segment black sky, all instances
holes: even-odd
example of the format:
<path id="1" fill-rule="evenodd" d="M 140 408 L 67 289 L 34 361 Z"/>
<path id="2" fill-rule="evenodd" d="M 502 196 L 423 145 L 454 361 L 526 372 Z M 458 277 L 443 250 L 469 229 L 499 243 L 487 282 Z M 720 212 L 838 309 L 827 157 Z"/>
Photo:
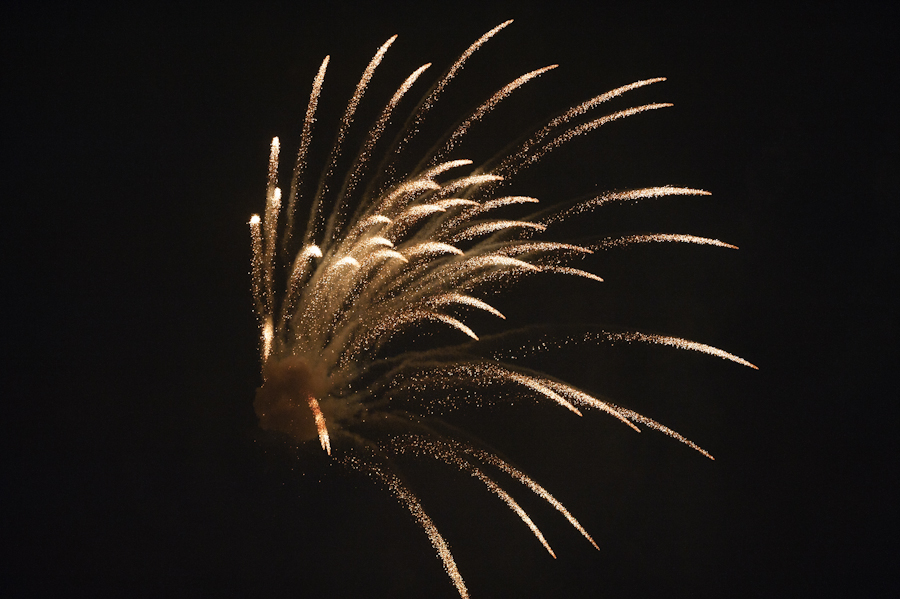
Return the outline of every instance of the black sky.
<path id="1" fill-rule="evenodd" d="M 790 8 L 512 2 L 418 6 L 369 2 L 326 2 L 312 8 L 297 2 L 272 5 L 82 8 L 33 3 L 3 8 L 3 114 L 7 329 L 2 535 L 15 557 L 4 562 L 3 596 L 94 595 L 456 597 L 425 537 L 399 505 L 365 479 L 343 473 L 314 452 L 295 462 L 260 445 L 251 404 L 258 371 L 248 280 L 247 217 L 262 207 L 268 142 L 277 134 L 294 151 L 312 76 L 326 53 L 332 55 L 318 125 L 320 153 L 361 70 L 382 41 L 399 33 L 360 110 L 366 124 L 407 74 L 424 61 L 435 61 L 429 82 L 478 36 L 509 17 L 517 21 L 475 55 L 433 118 L 445 128 L 497 88 L 526 71 L 554 62 L 562 66 L 508 100 L 484 127 L 503 141 L 578 101 L 636 79 L 664 75 L 670 80 L 634 94 L 633 102 L 670 101 L 676 107 L 635 117 L 562 150 L 528 181 L 546 203 L 594 190 L 670 183 L 710 189 L 713 197 L 658 200 L 595 214 L 571 230 L 573 235 L 600 237 L 638 231 L 692 233 L 732 241 L 741 251 L 660 245 L 606 253 L 588 265 L 607 280 L 601 285 L 528 286 L 502 308 L 523 321 L 568 319 L 686 336 L 733 351 L 761 366 L 758 372 L 711 358 L 656 348 L 604 348 L 548 358 L 545 369 L 682 431 L 717 456 L 713 463 L 651 430 L 638 435 L 600 415 L 577 420 L 550 409 L 508 407 L 460 413 L 455 419 L 557 494 L 599 542 L 599 554 L 540 502 L 522 497 L 560 556 L 553 561 L 505 508 L 463 478 L 438 468 L 411 468 L 409 478 L 450 543 L 473 597 L 725 596 L 822 595 L 896 596 L 896 392 L 894 371 L 898 169 L 896 12 L 872 4 L 806 3 Z"/>

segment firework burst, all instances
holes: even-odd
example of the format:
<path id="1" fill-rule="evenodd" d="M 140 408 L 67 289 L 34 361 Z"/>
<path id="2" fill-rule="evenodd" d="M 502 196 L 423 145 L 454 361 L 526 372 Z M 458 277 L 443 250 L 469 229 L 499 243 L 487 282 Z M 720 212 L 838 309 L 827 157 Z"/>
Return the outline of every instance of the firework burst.
<path id="1" fill-rule="evenodd" d="M 478 48 L 511 22 L 493 28 L 470 46 L 424 95 L 390 144 L 380 143 L 396 108 L 430 64 L 417 68 L 396 91 L 369 130 L 344 179 L 334 183 L 339 161 L 358 107 L 377 68 L 396 36 L 384 43 L 367 66 L 343 114 L 333 147 L 313 193 L 301 197 L 316 112 L 329 60 L 326 56 L 314 80 L 286 199 L 278 183 L 280 144 L 276 137 L 271 144 L 265 211 L 251 218 L 252 286 L 259 326 L 263 383 L 253 404 L 263 429 L 286 435 L 294 443 L 317 442 L 326 454 L 382 483 L 407 508 L 426 533 L 461 597 L 469 596 L 448 545 L 413 493 L 397 474 L 391 458 L 406 454 L 447 463 L 480 481 L 524 522 L 553 558 L 555 553 L 531 518 L 493 477 L 502 475 L 520 483 L 554 507 L 596 548 L 595 542 L 569 511 L 538 483 L 492 453 L 439 432 L 431 419 L 435 411 L 502 388 L 505 394 L 553 403 L 579 416 L 587 409 L 602 410 L 636 430 L 639 423 L 667 434 L 713 459 L 707 451 L 656 421 L 582 391 L 547 374 L 515 365 L 515 358 L 555 347 L 543 334 L 511 350 L 493 351 L 463 319 L 473 310 L 504 320 L 503 314 L 481 298 L 521 279 L 542 274 L 575 276 L 600 281 L 598 275 L 567 265 L 573 260 L 607 247 L 649 242 L 679 242 L 735 247 L 717 240 L 678 234 L 633 235 L 586 245 L 537 240 L 553 224 L 612 202 L 669 196 L 708 195 L 706 191 L 673 185 L 606 193 L 517 219 L 494 217 L 506 206 L 536 204 L 537 198 L 503 194 L 504 187 L 520 172 L 568 141 L 624 117 L 670 105 L 657 103 L 632 107 L 595 118 L 585 116 L 610 99 L 664 79 L 641 80 L 587 100 L 557 116 L 508 151 L 475 168 L 471 160 L 449 157 L 471 128 L 514 91 L 556 66 L 534 70 L 507 84 L 469 114 L 408 171 L 400 171 L 399 160 L 443 91 Z M 706 353 L 755 368 L 752 364 L 725 351 L 685 339 L 637 333 L 591 331 L 563 341 L 656 343 Z M 447 329 L 450 341 L 414 351 L 395 339 L 428 334 Z M 302 203 L 310 209 L 305 229 L 298 228 L 295 214 Z M 381 163 L 373 166 L 373 153 L 386 146 Z"/>

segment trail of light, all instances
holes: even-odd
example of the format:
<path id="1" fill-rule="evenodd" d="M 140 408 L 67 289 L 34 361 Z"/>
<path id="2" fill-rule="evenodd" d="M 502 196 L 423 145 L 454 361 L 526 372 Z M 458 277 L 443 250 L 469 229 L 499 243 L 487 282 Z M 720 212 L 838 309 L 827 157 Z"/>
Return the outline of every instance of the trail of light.
<path id="1" fill-rule="evenodd" d="M 472 207 L 448 222 L 446 228 L 450 229 L 470 220 L 476 216 L 498 208 L 510 205 L 526 203 L 537 203 L 540 201 L 535 198 L 524 196 L 508 196 L 481 203 L 471 201 Z"/>
<path id="2" fill-rule="evenodd" d="M 624 416 L 636 422 L 639 422 L 653 429 L 661 432 L 685 444 L 712 460 L 716 460 L 711 454 L 680 434 L 647 417 L 635 412 L 619 406 L 614 407 Z"/>
<path id="3" fill-rule="evenodd" d="M 486 255 L 482 256 L 477 256 L 466 260 L 463 264 L 466 268 L 471 269 L 481 268 L 491 266 L 507 266 L 532 271 L 539 271 L 541 268 L 522 260 L 501 255 Z"/>
<path id="4" fill-rule="evenodd" d="M 532 157 L 531 162 L 535 161 L 545 154 L 557 148 L 575 137 L 585 134 L 598 128 L 610 122 L 647 111 L 674 106 L 670 103 L 654 103 L 645 105 L 625 109 L 597 119 L 593 120 L 571 129 L 561 134 L 545 145 Z"/>
<path id="5" fill-rule="evenodd" d="M 266 297 L 267 312 L 271 314 L 274 309 L 274 265 L 278 214 L 281 207 L 281 188 L 275 187 L 267 204 L 263 228 L 265 237 L 265 254 L 264 258 L 265 266 L 265 275 Z"/>
<path id="6" fill-rule="evenodd" d="M 565 395 L 580 405 L 599 409 L 615 417 L 628 426 L 637 432 L 641 432 L 640 429 L 633 424 L 619 412 L 617 408 L 606 402 L 601 401 L 594 397 L 570 386 L 554 381 L 546 380 L 545 384 L 561 394 Z"/>
<path id="7" fill-rule="evenodd" d="M 587 271 L 568 267 L 544 266 L 541 271 L 547 272 L 571 275 L 590 279 L 599 282 L 603 282 L 602 278 Z"/>
<path id="8" fill-rule="evenodd" d="M 380 47 L 367 66 L 346 108 L 329 158 L 328 165 L 323 172 L 313 202 L 310 225 L 307 232 L 306 242 L 310 242 L 315 235 L 319 223 L 322 217 L 321 209 L 323 196 L 327 192 L 329 180 L 333 172 L 345 138 L 348 130 L 352 122 L 359 103 L 367 88 L 369 82 L 391 44 L 396 40 L 397 36 L 395 35 L 390 38 Z"/>
<path id="9" fill-rule="evenodd" d="M 419 131 L 419 125 L 435 103 L 446 86 L 464 66 L 469 57 L 498 32 L 513 22 L 512 20 L 507 20 L 484 34 L 464 51 L 448 70 L 441 80 L 437 82 L 429 93 L 420 103 L 404 127 L 404 136 L 395 146 L 391 154 L 397 155 Z M 425 161 L 430 157 L 427 153 Z M 419 170 L 421 162 L 415 170 Z"/>
<path id="10" fill-rule="evenodd" d="M 506 318 L 503 314 L 490 305 L 483 301 L 476 298 L 458 293 L 449 293 L 437 296 L 429 302 L 435 306 L 445 305 L 451 303 L 457 303 L 467 305 L 486 311 L 502 319 Z"/>
<path id="11" fill-rule="evenodd" d="M 390 38 L 380 47 L 367 66 L 345 110 L 344 115 L 341 120 L 341 127 L 339 131 L 338 138 L 342 141 L 353 118 L 357 107 L 366 90 L 368 84 L 391 44 L 397 39 L 397 34 Z M 339 146 L 340 142 L 334 145 Z"/>
<path id="12" fill-rule="evenodd" d="M 418 78 L 432 63 L 428 63 L 420 67 L 411 74 L 397 90 L 382 112 L 375 124 L 370 130 L 366 140 L 349 174 L 345 180 L 343 188 L 339 194 L 338 202 L 329 217 L 325 235 L 333 237 L 336 233 L 335 227 L 340 228 L 343 212 L 343 208 L 349 195 L 353 192 L 367 164 L 372 151 L 382 134 L 396 106 Z"/>
<path id="13" fill-rule="evenodd" d="M 627 342 L 636 341 L 657 344 L 666 345 L 686 350 L 696 351 L 735 362 L 754 369 L 758 370 L 758 367 L 746 360 L 735 355 L 715 347 L 681 338 L 658 335 L 653 335 L 636 332 L 631 332 L 627 333 L 609 333 L 605 336 L 611 341 L 622 341 Z"/>
<path id="14" fill-rule="evenodd" d="M 682 234 L 640 234 L 605 240 L 598 244 L 591 246 L 595 249 L 604 249 L 614 247 L 619 247 L 636 243 L 661 242 L 674 242 L 687 243 L 701 245 L 709 245 L 734 249 L 738 249 L 738 247 L 719 240 L 708 238 Z"/>
<path id="15" fill-rule="evenodd" d="M 473 161 L 468 159 L 459 159 L 457 160 L 447 161 L 430 168 L 422 173 L 421 177 L 427 179 L 432 179 L 442 173 L 452 169 L 473 164 Z"/>
<path id="16" fill-rule="evenodd" d="M 571 108 L 562 115 L 553 119 L 512 154 L 505 158 L 497 169 L 498 173 L 508 175 L 513 173 L 523 166 L 523 162 L 528 162 L 527 158 L 531 150 L 536 147 L 554 130 L 580 116 L 601 103 L 634 89 L 665 80 L 663 77 L 638 81 L 615 89 L 590 99 L 577 106 Z"/>
<path id="17" fill-rule="evenodd" d="M 319 439 L 322 447 L 328 455 L 331 455 L 331 446 L 328 432 L 324 416 L 317 401 L 312 395 L 308 395 L 308 404 L 314 416 L 314 420 L 316 425 Z"/>
<path id="18" fill-rule="evenodd" d="M 358 268 L 360 264 L 357 260 L 350 256 L 345 256 L 337 261 L 332 268 L 337 268 L 344 265 L 348 265 L 353 267 Z"/>
<path id="19" fill-rule="evenodd" d="M 408 257 L 433 254 L 446 254 L 463 255 L 462 251 L 448 244 L 437 242 L 424 242 L 402 250 Z"/>
<path id="20" fill-rule="evenodd" d="M 293 312 L 304 282 L 311 268 L 312 258 L 322 258 L 322 253 L 319 247 L 315 245 L 307 245 L 298 254 L 294 262 L 287 284 L 287 291 L 281 309 L 281 317 L 279 323 L 279 329 L 283 329 L 285 322 Z"/>
<path id="21" fill-rule="evenodd" d="M 577 204 L 561 212 L 548 216 L 540 221 L 547 225 L 598 207 L 611 202 L 624 201 L 671 196 L 688 196 L 711 195 L 708 191 L 690 188 L 671 186 L 659 186 L 619 192 L 608 192 Z"/>
<path id="22" fill-rule="evenodd" d="M 396 219 L 411 221 L 439 212 L 443 212 L 447 209 L 443 207 L 435 204 L 419 204 L 408 208 Z"/>
<path id="23" fill-rule="evenodd" d="M 377 208 L 378 212 L 386 214 L 390 213 L 394 210 L 401 207 L 414 196 L 422 192 L 441 189 L 440 185 L 430 179 L 422 178 L 418 178 L 406 181 L 399 185 L 378 202 Z"/>
<path id="24" fill-rule="evenodd" d="M 455 441 L 444 439 L 424 439 L 416 435 L 404 435 L 392 438 L 392 447 L 401 453 L 414 449 L 420 449 L 453 465 L 470 471 L 475 470 L 490 480 L 486 475 L 463 459 L 458 454 L 462 453 L 471 455 L 482 462 L 495 467 L 527 487 L 562 514 L 572 526 L 582 534 L 595 548 L 600 550 L 596 543 L 583 527 L 565 507 L 543 487 L 526 475 L 492 453 Z M 551 554 L 556 557 L 541 534 L 538 537 Z M 537 528 L 529 526 L 537 536 L 540 531 L 535 532 Z"/>
<path id="25" fill-rule="evenodd" d="M 306 164 L 306 159 L 312 137 L 312 128 L 315 121 L 315 114 L 330 56 L 326 56 L 322 62 L 313 83 L 301 134 L 301 140 L 292 177 L 286 215 L 286 225 L 283 240 L 283 246 L 288 248 L 293 232 L 296 203 Z M 314 212 L 311 213 L 307 231 L 312 230 Z M 309 238 L 305 242 L 310 243 Z"/>
<path id="26" fill-rule="evenodd" d="M 491 464 L 510 475 L 510 476 L 526 486 L 536 494 L 550 504 L 566 518 L 574 528 L 580 532 L 595 548 L 599 550 L 598 545 L 568 510 L 545 489 L 532 479 L 493 454 L 485 451 L 472 449 L 471 452 L 484 462 Z"/>
<path id="27" fill-rule="evenodd" d="M 421 121 L 427 111 L 433 106 L 440 94 L 447 85 L 463 67 L 467 59 L 487 41 L 498 32 L 513 22 L 511 19 L 502 23 L 484 34 L 464 51 L 447 72 L 443 78 L 437 83 L 422 104 L 421 108 L 417 111 L 414 123 L 408 130 L 411 132 L 410 138 L 417 130 L 417 126 Z"/>
<path id="28" fill-rule="evenodd" d="M 411 448 L 421 449 L 430 455 L 458 468 L 484 483 L 487 488 L 504 502 L 527 526 L 552 557 L 556 560 L 556 555 L 540 530 L 521 506 L 503 489 L 492 479 L 479 469 L 460 457 L 456 452 L 448 448 L 448 444 L 438 444 L 430 442 L 419 437 L 407 436 L 394 439 L 400 443 L 394 443 L 394 449 L 403 452 Z"/>
<path id="29" fill-rule="evenodd" d="M 527 514 L 512 497 L 481 471 L 473 467 L 471 471 L 471 475 L 479 479 L 494 493 L 499 497 L 519 516 L 554 559 L 556 559 L 556 555 L 542 533 Z"/>
<path id="30" fill-rule="evenodd" d="M 500 181 L 504 178 L 494 174 L 482 174 L 464 177 L 448 182 L 441 187 L 441 194 L 446 195 L 456 192 L 467 187 L 473 186 L 477 187 L 487 183 Z"/>
<path id="31" fill-rule="evenodd" d="M 380 214 L 376 214 L 365 219 L 361 221 L 357 228 L 359 231 L 363 231 L 373 226 L 380 224 L 389 224 L 393 221 L 391 219 L 385 216 Z"/>
<path id="32" fill-rule="evenodd" d="M 650 110 L 673 106 L 669 103 L 654 103 L 622 110 L 569 129 L 543 145 L 539 145 L 535 148 L 530 147 L 521 150 L 516 155 L 505 161 L 496 171 L 506 176 L 510 176 L 525 167 L 533 165 L 540 160 L 543 156 L 575 138 L 594 130 L 607 123 Z"/>
<path id="33" fill-rule="evenodd" d="M 262 362 L 265 363 L 268 359 L 272 352 L 272 348 L 274 336 L 274 330 L 271 316 L 266 316 L 262 329 L 261 335 L 262 347 Z"/>
<path id="34" fill-rule="evenodd" d="M 261 221 L 259 215 L 253 214 L 249 222 L 251 237 L 251 276 L 253 296 L 255 301 L 256 312 L 261 326 L 266 314 L 266 307 L 264 285 L 264 267 L 263 246 L 261 228 Z"/>
<path id="35" fill-rule="evenodd" d="M 577 106 L 571 108 L 562 115 L 551 120 L 541 131 L 536 137 L 542 137 L 548 133 L 553 129 L 558 127 L 585 113 L 589 110 L 604 102 L 619 96 L 631 90 L 655 83 L 665 81 L 666 77 L 659 77 L 650 79 L 642 80 L 622 86 L 599 95 Z"/>
<path id="36" fill-rule="evenodd" d="M 473 339 L 478 340 L 478 337 L 470 328 L 460 321 L 447 315 L 436 313 L 423 314 L 422 318 L 434 319 L 445 323 L 461 331 Z"/>
<path id="37" fill-rule="evenodd" d="M 456 365 L 450 365 L 434 369 L 420 379 L 426 382 L 447 381 L 454 377 L 464 378 L 467 382 L 485 385 L 492 382 L 503 383 L 510 383 L 525 387 L 549 399 L 579 416 L 583 415 L 574 405 L 548 386 L 551 381 L 534 377 L 502 367 L 494 363 L 486 363 L 481 362 Z"/>
<path id="38" fill-rule="evenodd" d="M 399 260 L 402 262 L 408 262 L 408 259 L 401 253 L 391 249 L 380 249 L 369 255 L 372 260 L 378 260 L 387 259 L 391 258 Z"/>
<path id="39" fill-rule="evenodd" d="M 274 137 L 271 141 L 267 183 L 266 208 L 264 212 L 262 232 L 264 237 L 263 272 L 265 291 L 266 314 L 272 314 L 274 297 L 273 288 L 274 258 L 278 213 L 281 206 L 281 190 L 277 187 L 280 146 L 279 137 Z"/>
<path id="40" fill-rule="evenodd" d="M 417 497 L 395 476 L 370 463 L 357 461 L 350 464 L 363 468 L 376 477 L 403 503 L 427 535 L 438 556 L 442 561 L 444 568 L 460 595 L 464 599 L 469 597 L 465 584 L 459 572 L 448 545 L 430 518 L 423 509 Z"/>
<path id="41" fill-rule="evenodd" d="M 511 228 L 518 228 L 542 231 L 546 228 L 544 225 L 527 221 L 503 220 L 489 222 L 476 224 L 471 226 L 456 234 L 451 238 L 451 242 L 454 243 L 501 230 Z"/>
<path id="42" fill-rule="evenodd" d="M 434 321 L 442 323 L 462 332 L 474 340 L 478 340 L 478 337 L 474 331 L 462 322 L 450 316 L 427 310 L 409 310 L 399 313 L 389 313 L 361 339 L 357 343 L 352 353 L 360 351 L 369 343 L 373 342 L 377 339 L 387 337 L 406 326 L 422 321 Z"/>
<path id="43" fill-rule="evenodd" d="M 446 208 L 435 204 L 417 204 L 409 207 L 396 217 L 388 230 L 388 234 L 396 239 L 400 238 L 408 228 L 413 226 L 420 220 L 436 213 L 441 213 L 446 212 Z"/>
<path id="44" fill-rule="evenodd" d="M 363 241 L 360 245 L 365 248 L 371 245 L 380 245 L 385 246 L 389 248 L 393 248 L 394 244 L 389 240 L 384 237 L 378 236 L 372 236 Z"/>
<path id="45" fill-rule="evenodd" d="M 593 254 L 592 250 L 588 248 L 571 244 L 552 242 L 530 242 L 526 243 L 521 243 L 514 245 L 508 245 L 498 250 L 498 253 L 509 256 L 513 256 L 535 252 L 568 251 L 585 254 Z"/>
<path id="46" fill-rule="evenodd" d="M 514 91 L 529 81 L 559 66 L 554 64 L 534 70 L 519 77 L 496 92 L 484 103 L 480 106 L 455 130 L 446 143 L 443 149 L 436 154 L 434 159 L 436 160 L 451 150 L 462 136 L 465 135 L 470 127 L 481 119 Z"/>
<path id="47" fill-rule="evenodd" d="M 433 204 L 444 208 L 460 206 L 479 206 L 478 202 L 471 200 L 460 198 L 450 198 L 436 201 Z"/>
<path id="48" fill-rule="evenodd" d="M 485 371 L 501 380 L 505 380 L 517 383 L 541 394 L 573 412 L 579 416 L 583 415 L 574 405 L 546 385 L 547 381 L 524 375 L 520 373 L 500 368 L 493 365 L 485 365 Z"/>
<path id="49" fill-rule="evenodd" d="M 525 203 L 539 203 L 539 200 L 535 198 L 526 196 L 509 196 L 485 202 L 477 212 L 480 213 L 495 209 L 504 206 Z"/>
<path id="50" fill-rule="evenodd" d="M 370 155 L 372 150 L 383 132 L 386 125 L 390 119 L 393 111 L 421 74 L 431 66 L 431 62 L 421 66 L 411 74 L 396 91 L 391 99 L 385 107 L 369 134 L 355 168 L 350 176 L 347 192 L 349 192 L 355 185 L 363 166 Z"/>
<path id="51" fill-rule="evenodd" d="M 277 136 L 272 139 L 270 147 L 270 153 L 268 169 L 268 180 L 267 193 L 270 197 L 277 185 L 280 147 L 280 141 Z"/>

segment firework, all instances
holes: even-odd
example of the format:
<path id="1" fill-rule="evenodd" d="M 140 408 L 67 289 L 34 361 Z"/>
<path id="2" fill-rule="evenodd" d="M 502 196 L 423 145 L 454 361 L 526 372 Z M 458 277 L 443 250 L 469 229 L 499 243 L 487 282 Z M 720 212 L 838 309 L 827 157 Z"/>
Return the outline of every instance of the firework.
<path id="1" fill-rule="evenodd" d="M 368 64 L 343 114 L 333 147 L 313 192 L 303 195 L 307 163 L 319 99 L 329 61 L 326 56 L 314 80 L 286 202 L 278 183 L 280 144 L 276 137 L 271 144 L 265 211 L 251 218 L 252 286 L 259 326 L 263 383 L 253 403 L 261 426 L 298 444 L 316 440 L 327 455 L 383 484 L 408 509 L 426 533 L 461 597 L 469 595 L 447 544 L 413 492 L 399 479 L 391 458 L 402 455 L 421 456 L 451 465 L 479 480 L 519 516 L 553 557 L 554 552 L 530 517 L 488 471 L 516 480 L 553 506 L 596 548 L 594 541 L 567 509 L 539 484 L 492 453 L 439 433 L 430 416 L 434 411 L 501 388 L 509 395 L 551 402 L 579 416 L 588 408 L 604 411 L 636 430 L 639 423 L 668 434 L 712 459 L 708 452 L 661 424 L 542 373 L 515 366 L 515 357 L 554 348 L 554 342 L 539 338 L 507 351 L 486 352 L 463 316 L 474 309 L 503 320 L 503 314 L 481 298 L 488 292 L 507 288 L 521 278 L 546 274 L 575 276 L 600 281 L 598 275 L 566 265 L 570 261 L 603 248 L 645 242 L 682 242 L 735 248 L 718 240 L 675 234 L 633 235 L 586 246 L 534 239 L 556 222 L 612 202 L 676 195 L 709 195 L 700 189 L 666 186 L 608 193 L 519 219 L 493 218 L 502 207 L 538 203 L 536 198 L 502 194 L 514 176 L 568 141 L 621 118 L 670 105 L 656 103 L 637 106 L 591 119 L 584 116 L 612 98 L 664 79 L 648 79 L 614 89 L 571 108 L 492 161 L 475 168 L 471 159 L 448 159 L 472 127 L 514 91 L 556 66 L 534 70 L 508 83 L 466 117 L 406 172 L 397 166 L 430 109 L 475 51 L 511 22 L 506 21 L 473 43 L 425 94 L 390 144 L 381 139 L 398 105 L 430 65 L 417 68 L 396 91 L 369 130 L 344 179 L 335 183 L 339 161 L 358 107 L 377 68 L 396 37 L 385 42 Z M 657 343 L 710 354 L 755 368 L 751 363 L 714 347 L 683 339 L 639 333 L 593 332 L 563 341 Z M 434 332 L 447 328 L 449 342 L 414 351 L 395 339 Z M 311 207 L 304 231 L 296 226 L 297 207 L 303 203 Z M 386 146 L 380 165 L 372 165 L 375 150 Z"/>

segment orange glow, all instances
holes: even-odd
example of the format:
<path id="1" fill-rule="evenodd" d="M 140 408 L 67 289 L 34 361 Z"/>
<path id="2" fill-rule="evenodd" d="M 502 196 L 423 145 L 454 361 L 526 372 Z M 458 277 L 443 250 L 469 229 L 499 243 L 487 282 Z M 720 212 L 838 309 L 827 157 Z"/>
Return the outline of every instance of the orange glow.
<path id="1" fill-rule="evenodd" d="M 329 455 L 331 455 L 331 448 L 329 436 L 325 421 L 324 415 L 319 407 L 318 401 L 310 394 L 308 397 L 308 403 L 310 408 L 313 413 L 320 443 L 323 449 Z"/>

